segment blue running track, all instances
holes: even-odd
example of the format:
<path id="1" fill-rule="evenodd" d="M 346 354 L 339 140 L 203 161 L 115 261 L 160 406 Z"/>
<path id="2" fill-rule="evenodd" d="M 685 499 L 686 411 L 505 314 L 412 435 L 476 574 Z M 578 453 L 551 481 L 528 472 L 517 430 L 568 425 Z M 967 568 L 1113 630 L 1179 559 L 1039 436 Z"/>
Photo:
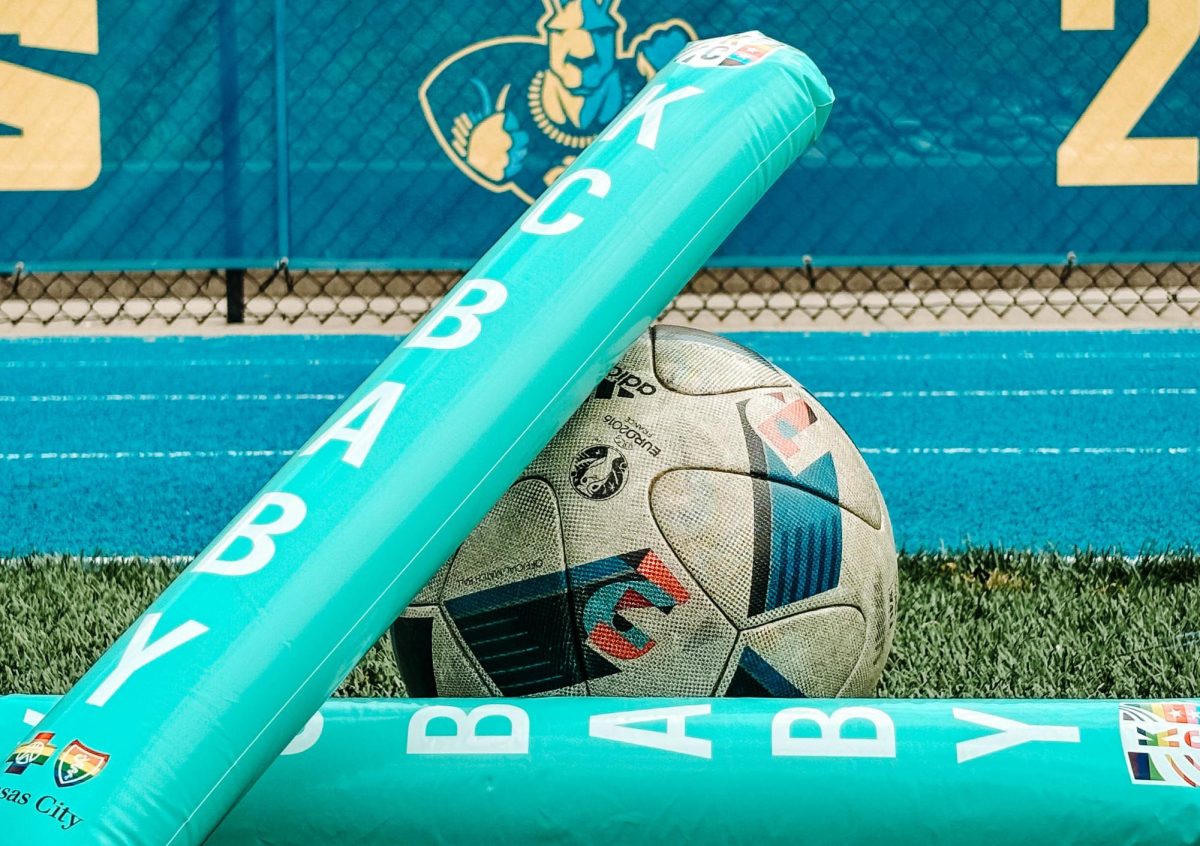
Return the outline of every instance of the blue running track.
<path id="1" fill-rule="evenodd" d="M 1121 547 L 1127 551 L 1200 543 L 1200 332 L 1177 332 L 734 335 L 783 367 L 817 394 L 862 448 L 885 493 L 900 544 L 909 549 L 989 542 L 1019 547 Z M 376 336 L 273 336 L 157 339 L 87 338 L 0 341 L 0 554 L 39 551 L 121 554 L 193 554 L 201 549 L 394 345 L 396 338 Z"/>

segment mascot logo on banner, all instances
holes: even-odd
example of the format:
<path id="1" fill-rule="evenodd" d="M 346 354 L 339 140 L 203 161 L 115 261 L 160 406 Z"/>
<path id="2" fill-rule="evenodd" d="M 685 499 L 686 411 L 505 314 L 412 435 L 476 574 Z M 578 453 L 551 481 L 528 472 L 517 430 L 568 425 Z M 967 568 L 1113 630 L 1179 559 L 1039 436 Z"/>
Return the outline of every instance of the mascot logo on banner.
<path id="1" fill-rule="evenodd" d="M 631 39 L 627 39 L 627 21 L 618 9 L 622 0 L 543 0 L 544 11 L 535 23 L 536 35 L 507 35 L 480 41 L 455 52 L 436 66 L 420 86 L 418 94 L 426 120 L 444 153 L 472 180 L 495 193 L 511 192 L 529 204 L 544 191 L 637 93 L 651 77 L 697 36 L 692 26 L 678 17 L 652 24 Z"/>

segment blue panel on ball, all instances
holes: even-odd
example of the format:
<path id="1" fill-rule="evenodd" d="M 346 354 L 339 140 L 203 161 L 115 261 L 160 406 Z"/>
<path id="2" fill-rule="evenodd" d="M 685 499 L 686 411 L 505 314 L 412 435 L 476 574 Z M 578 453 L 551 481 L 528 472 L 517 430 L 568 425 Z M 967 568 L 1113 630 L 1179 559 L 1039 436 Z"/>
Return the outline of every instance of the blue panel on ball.
<path id="1" fill-rule="evenodd" d="M 803 697 L 804 693 L 784 676 L 753 649 L 746 647 L 740 656 L 738 666 L 730 683 L 725 692 L 726 696 L 743 697 Z"/>
<path id="2" fill-rule="evenodd" d="M 805 491 L 780 484 L 762 483 L 770 488 L 771 509 L 770 526 L 770 555 L 765 603 L 758 613 L 779 608 L 833 589 L 839 582 L 842 553 L 841 509 L 836 505 Z M 827 454 L 823 460 L 831 460 Z"/>
<path id="3" fill-rule="evenodd" d="M 567 634 L 570 617 L 565 575 L 559 571 L 447 600 L 446 609 L 469 651 L 504 695 L 529 695 L 567 687 L 584 681 L 574 645 Z"/>

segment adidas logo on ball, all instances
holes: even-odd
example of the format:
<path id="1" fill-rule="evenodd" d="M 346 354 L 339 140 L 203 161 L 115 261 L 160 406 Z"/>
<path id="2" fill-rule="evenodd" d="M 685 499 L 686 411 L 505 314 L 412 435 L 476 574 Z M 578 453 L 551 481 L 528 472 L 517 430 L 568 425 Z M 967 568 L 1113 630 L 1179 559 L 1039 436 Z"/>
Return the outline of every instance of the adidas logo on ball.
<path id="1" fill-rule="evenodd" d="M 603 381 L 598 385 L 593 395 L 594 399 L 631 398 L 638 396 L 651 396 L 657 392 L 657 388 L 654 384 L 619 366 L 614 366 Z"/>

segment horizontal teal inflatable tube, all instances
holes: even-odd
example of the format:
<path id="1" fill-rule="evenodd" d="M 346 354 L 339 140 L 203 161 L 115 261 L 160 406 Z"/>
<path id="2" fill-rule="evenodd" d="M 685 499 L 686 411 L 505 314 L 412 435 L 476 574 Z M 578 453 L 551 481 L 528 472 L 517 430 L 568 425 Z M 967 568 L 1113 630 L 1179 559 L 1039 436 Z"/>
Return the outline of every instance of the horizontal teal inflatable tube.
<path id="1" fill-rule="evenodd" d="M 622 351 L 646 328 L 783 171 L 809 146 L 824 124 L 834 97 L 821 74 L 806 55 L 754 32 L 691 45 L 657 75 L 254 499 L 52 710 L 41 728 L 54 759 L 0 774 L 0 789 L 43 792 L 71 808 L 78 822 L 65 831 L 25 805 L 0 801 L 0 829 L 6 842 L 35 846 L 65 841 L 98 846 L 197 846 L 203 841 L 607 372 Z M 498 165 L 508 153 L 501 145 L 478 152 Z"/>
<path id="2" fill-rule="evenodd" d="M 1200 780 L 1200 722 L 1196 702 L 1021 701 L 546 699 L 524 700 L 331 700 L 235 808 L 208 842 L 212 846 L 372 846 L 407 843 L 613 844 L 651 846 L 675 843 L 757 846 L 797 843 L 1062 846 L 1066 844 L 1171 846 L 1200 843 L 1200 792 L 1187 784 Z M 0 729 L 13 739 L 54 702 L 50 697 L 0 698 Z M 21 807 L 50 826 L 70 825 L 74 815 L 32 788 Z"/>

